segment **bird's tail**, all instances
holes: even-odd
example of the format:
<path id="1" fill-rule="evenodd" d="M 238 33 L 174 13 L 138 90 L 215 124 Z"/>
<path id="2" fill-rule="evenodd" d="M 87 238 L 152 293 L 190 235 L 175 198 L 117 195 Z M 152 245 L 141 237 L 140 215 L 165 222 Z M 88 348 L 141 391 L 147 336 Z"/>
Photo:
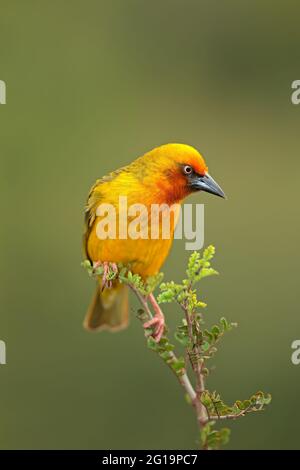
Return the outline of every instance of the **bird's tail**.
<path id="1" fill-rule="evenodd" d="M 128 289 L 126 286 L 116 281 L 111 289 L 105 288 L 102 292 L 100 284 L 98 284 L 95 294 L 89 307 L 83 324 L 86 329 L 90 331 L 99 331 L 104 330 L 117 331 L 127 327 L 129 319 L 128 308 Z"/>

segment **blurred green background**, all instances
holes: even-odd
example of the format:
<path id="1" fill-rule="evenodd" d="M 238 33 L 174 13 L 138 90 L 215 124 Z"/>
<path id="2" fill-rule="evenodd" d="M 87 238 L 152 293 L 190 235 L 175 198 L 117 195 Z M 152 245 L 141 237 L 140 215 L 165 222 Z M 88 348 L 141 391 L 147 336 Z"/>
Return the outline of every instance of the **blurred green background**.
<path id="1" fill-rule="evenodd" d="M 300 337 L 298 235 L 300 227 L 297 188 L 299 181 L 299 134 L 300 108 L 291 104 L 291 82 L 299 78 L 300 5 L 297 1 L 137 0 L 39 0 L 0 0 L 0 78 L 7 84 L 7 104 L 0 107 L 1 185 L 1 299 L 0 338 L 7 343 L 7 365 L 0 367 L 0 448 L 111 448 L 197 448 L 198 432 L 192 409 L 186 404 L 179 386 L 160 360 L 146 348 L 140 323 L 133 316 L 129 329 L 119 334 L 90 334 L 82 329 L 82 321 L 95 286 L 80 266 L 84 203 L 89 189 L 95 179 L 126 163 L 155 146 L 172 141 L 192 144 L 205 155 L 211 173 L 228 195 L 227 202 L 204 194 L 189 199 L 205 203 L 205 243 L 217 245 L 215 264 L 222 276 L 202 281 L 202 298 L 208 302 L 207 319 L 213 323 L 222 315 L 240 324 L 222 343 L 208 386 L 221 392 L 226 401 L 245 398 L 260 388 L 273 394 L 273 405 L 264 413 L 230 423 L 232 437 L 229 449 L 300 448 L 299 421 L 300 366 L 291 365 L 291 342 Z M 176 241 L 164 269 L 166 279 L 181 280 L 188 255 L 182 241 Z M 181 314 L 172 307 L 166 309 L 168 325 L 175 327 Z"/>

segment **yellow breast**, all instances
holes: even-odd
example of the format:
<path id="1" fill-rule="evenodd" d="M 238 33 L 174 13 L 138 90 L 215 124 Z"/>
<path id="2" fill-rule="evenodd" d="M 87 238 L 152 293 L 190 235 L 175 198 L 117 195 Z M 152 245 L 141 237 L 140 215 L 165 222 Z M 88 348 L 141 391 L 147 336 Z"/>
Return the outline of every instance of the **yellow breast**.
<path id="1" fill-rule="evenodd" d="M 127 227 L 126 239 L 120 239 L 120 228 L 122 224 L 122 236 L 124 236 L 124 212 L 120 211 L 119 201 L 114 201 L 115 213 L 116 217 L 115 222 L 115 226 L 107 224 L 111 220 L 105 215 L 98 215 L 95 219 L 87 241 L 87 251 L 89 256 L 92 261 L 107 261 L 126 264 L 130 264 L 132 272 L 140 274 L 144 278 L 154 275 L 159 272 L 168 254 L 172 244 L 174 231 L 180 212 L 180 205 L 174 205 L 171 212 L 166 205 L 162 207 L 158 205 L 154 206 L 149 203 L 143 205 L 147 212 L 143 211 L 136 211 L 136 216 L 132 215 L 134 211 L 130 212 L 131 203 L 127 207 L 127 215 L 125 224 Z M 110 235 L 105 238 L 105 230 Z M 133 204 L 141 204 L 141 202 L 136 202 Z"/>

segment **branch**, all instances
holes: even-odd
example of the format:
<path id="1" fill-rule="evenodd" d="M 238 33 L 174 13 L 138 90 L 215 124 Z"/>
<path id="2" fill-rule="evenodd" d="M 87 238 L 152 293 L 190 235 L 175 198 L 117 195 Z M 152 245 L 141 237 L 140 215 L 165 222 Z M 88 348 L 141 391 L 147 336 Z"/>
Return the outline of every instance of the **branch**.
<path id="1" fill-rule="evenodd" d="M 244 417 L 246 413 L 246 411 L 242 411 L 241 413 L 234 415 L 236 414 L 224 415 L 210 415 L 209 420 L 208 418 L 207 422 L 211 421 L 232 419 L 233 420 L 242 417 Z"/>
<path id="2" fill-rule="evenodd" d="M 135 286 L 131 284 L 128 284 L 137 297 L 141 304 L 144 310 L 145 315 L 139 315 L 139 319 L 144 323 L 153 317 L 152 313 L 148 304 L 147 298 L 141 294 Z M 179 382 L 184 389 L 187 394 L 192 402 L 192 403 L 196 400 L 197 396 L 195 391 L 185 370 L 184 370 L 182 374 L 175 374 Z M 167 363 L 170 369 L 174 372 L 174 370 L 171 365 L 175 363 L 179 360 L 178 359 L 172 350 L 169 353 L 170 359 Z"/>
<path id="3" fill-rule="evenodd" d="M 206 361 L 212 357 L 217 351 L 216 345 L 226 332 L 231 330 L 237 324 L 229 323 L 223 316 L 218 324 L 213 325 L 209 330 L 203 328 L 203 318 L 198 309 L 203 309 L 207 305 L 198 299 L 195 284 L 205 277 L 213 275 L 218 273 L 211 267 L 211 260 L 216 252 L 212 245 L 204 250 L 202 257 L 199 252 L 192 253 L 189 259 L 186 272 L 187 276 L 179 285 L 174 282 L 161 283 L 162 274 L 151 277 L 144 281 L 139 274 L 133 274 L 128 266 L 118 265 L 118 274 L 114 268 L 106 279 L 113 280 L 118 278 L 119 282 L 126 284 L 136 295 L 142 307 L 138 312 L 138 317 L 143 324 L 152 319 L 154 314 L 157 314 L 156 307 L 160 309 L 158 304 L 174 302 L 180 306 L 185 316 L 177 327 L 175 335 L 176 340 L 185 348 L 184 358 L 177 356 L 174 352 L 175 346 L 171 343 L 166 335 L 156 337 L 152 336 L 154 332 L 152 328 L 145 329 L 145 334 L 149 348 L 158 353 L 160 357 L 173 372 L 186 394 L 195 411 L 200 433 L 200 442 L 203 450 L 216 449 L 228 443 L 230 432 L 228 428 L 214 429 L 215 421 L 234 420 L 252 412 L 261 411 L 271 402 L 271 395 L 258 391 L 248 399 L 242 401 L 238 400 L 229 406 L 223 402 L 219 393 L 215 391 L 211 392 L 206 389 L 206 376 L 209 371 L 206 367 Z M 90 275 L 96 277 L 98 282 L 104 274 L 102 265 L 92 265 L 88 259 L 82 263 Z M 190 363 L 195 381 L 195 387 L 193 386 L 187 373 L 188 362 Z M 152 293 L 159 284 L 160 292 L 157 302 Z"/>
<path id="4" fill-rule="evenodd" d="M 192 316 L 189 312 L 186 303 L 180 305 L 184 312 L 188 327 L 188 333 L 191 344 L 193 349 L 194 360 L 191 355 L 191 351 L 187 347 L 188 356 L 193 370 L 195 374 L 196 380 L 196 397 L 193 403 L 197 414 L 197 418 L 200 428 L 209 421 L 209 415 L 206 408 L 202 403 L 200 399 L 202 393 L 205 389 L 205 380 L 202 371 L 204 363 L 203 359 L 200 358 L 200 351 L 199 346 L 195 343 L 194 339 L 193 328 Z M 187 288 L 188 292 L 191 292 L 192 284 L 191 286 L 191 282 Z"/>

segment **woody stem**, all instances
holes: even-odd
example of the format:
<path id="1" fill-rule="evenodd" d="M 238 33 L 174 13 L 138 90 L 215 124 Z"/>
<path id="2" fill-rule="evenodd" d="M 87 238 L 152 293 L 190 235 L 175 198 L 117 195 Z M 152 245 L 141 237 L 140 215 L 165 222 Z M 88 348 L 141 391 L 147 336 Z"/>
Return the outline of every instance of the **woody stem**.
<path id="1" fill-rule="evenodd" d="M 179 382 L 189 397 L 193 404 L 196 398 L 196 393 L 194 389 L 186 372 L 186 371 L 181 375 L 176 375 Z M 145 311 L 149 319 L 153 319 L 153 316 L 149 306 L 147 298 L 142 295 L 136 288 L 134 285 L 130 285 L 130 287 L 133 291 L 137 297 Z M 173 351 L 170 354 L 171 362 L 169 365 L 170 369 L 174 372 L 170 364 L 179 361 Z M 155 303 L 157 303 L 155 298 Z M 162 315 L 163 314 L 159 308 Z"/>

